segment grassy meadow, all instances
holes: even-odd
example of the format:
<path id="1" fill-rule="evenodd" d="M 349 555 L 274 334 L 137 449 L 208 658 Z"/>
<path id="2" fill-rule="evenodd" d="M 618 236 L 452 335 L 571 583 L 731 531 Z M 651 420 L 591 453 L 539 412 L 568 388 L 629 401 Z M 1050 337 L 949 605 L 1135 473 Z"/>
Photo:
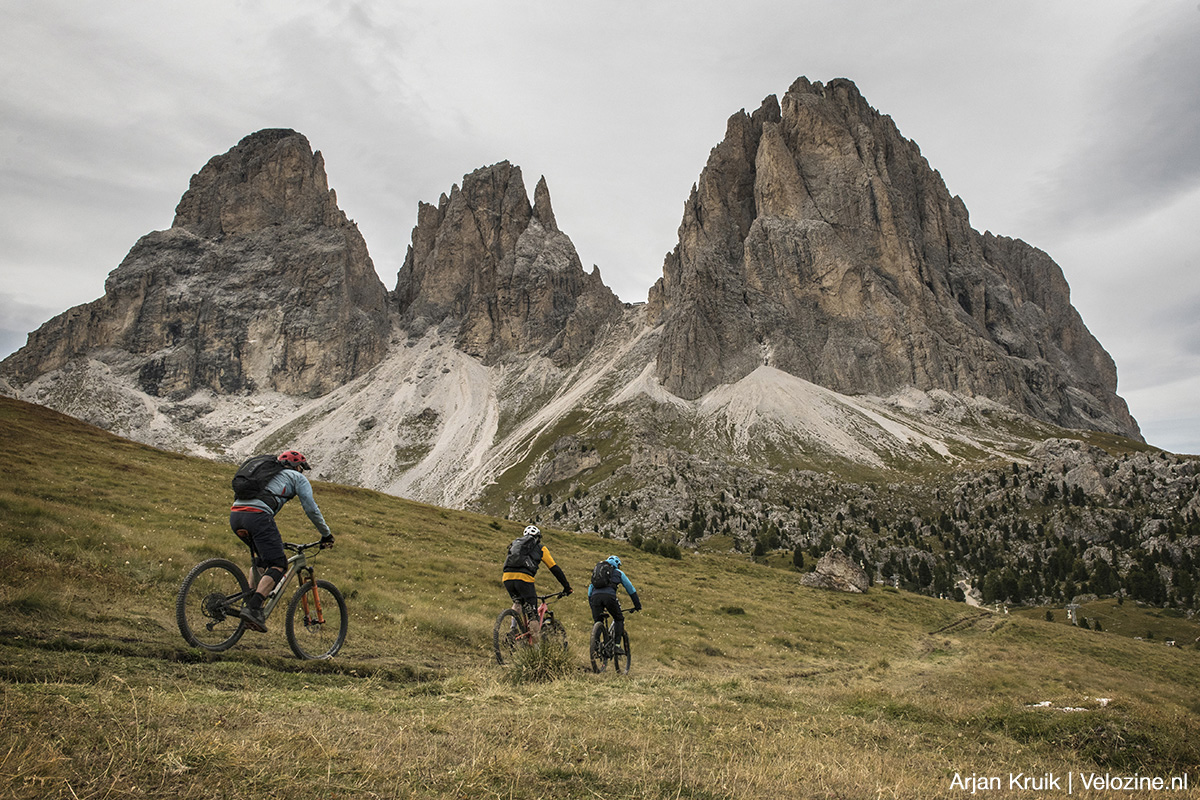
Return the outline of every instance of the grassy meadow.
<path id="1" fill-rule="evenodd" d="M 316 496 L 338 542 L 314 560 L 318 576 L 335 582 L 348 598 L 350 633 L 339 657 L 326 662 L 298 662 L 285 643 L 281 603 L 264 634 L 247 633 L 235 648 L 217 655 L 188 648 L 175 626 L 174 597 L 187 569 L 208 556 L 247 557 L 226 523 L 232 467 L 137 445 L 42 408 L 0 398 L 0 678 L 0 797 L 7 798 L 858 798 L 970 797 L 972 777 L 1000 779 L 978 794 L 996 797 L 1064 797 L 1070 773 L 1074 797 L 1200 797 L 1200 650 L 1132 638 L 1162 621 L 1154 609 L 1103 610 L 1115 630 L 1082 630 L 1032 613 L 999 614 L 888 589 L 852 596 L 802 588 L 796 572 L 717 553 L 663 559 L 590 534 L 548 531 L 546 542 L 578 592 L 553 605 L 570 636 L 573 668 L 553 682 L 522 682 L 491 658 L 492 621 L 509 602 L 499 582 L 501 554 L 525 524 L 422 505 L 360 489 L 317 483 Z M 634 664 L 629 676 L 585 671 L 590 615 L 584 593 L 593 563 L 612 552 L 621 555 L 646 607 L 628 620 Z M 1091 773 L 1164 778 L 1164 791 L 1091 790 L 1079 785 Z M 295 502 L 278 517 L 285 539 L 310 541 L 317 536 Z M 1059 777 L 1062 790 L 1009 782 L 1017 774 Z M 1200 635 L 1191 621 L 1170 618 L 1171 636 Z M 1170 780 L 1187 775 L 1189 790 L 1171 791 Z M 544 573 L 538 587 L 554 589 L 554 578 Z"/>

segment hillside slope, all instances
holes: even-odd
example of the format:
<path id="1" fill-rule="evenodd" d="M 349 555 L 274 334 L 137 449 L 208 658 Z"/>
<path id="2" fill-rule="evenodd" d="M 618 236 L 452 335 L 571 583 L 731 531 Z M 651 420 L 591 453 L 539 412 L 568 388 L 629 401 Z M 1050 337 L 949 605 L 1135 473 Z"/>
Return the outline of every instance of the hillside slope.
<path id="1" fill-rule="evenodd" d="M 0 736 L 0 795 L 14 797 L 257 796 L 582 797 L 606 796 L 735 798 L 962 796 L 954 775 L 1137 773 L 1172 778 L 1200 764 L 1194 685 L 1200 677 L 1197 651 L 983 611 L 885 588 L 855 597 L 801 588 L 796 573 L 733 556 L 687 555 L 681 560 L 652 556 L 595 535 L 549 531 L 547 542 L 580 593 L 556 604 L 582 671 L 546 685 L 513 685 L 490 660 L 488 641 L 493 617 L 506 603 L 498 581 L 499 555 L 523 523 L 420 505 L 361 489 L 318 483 L 315 493 L 338 538 L 337 548 L 318 557 L 318 573 L 343 588 L 350 606 L 350 635 L 342 655 L 328 663 L 300 663 L 291 658 L 276 617 L 267 635 L 250 636 L 221 657 L 189 650 L 173 625 L 174 592 L 190 565 L 212 554 L 244 558 L 225 523 L 229 466 L 137 445 L 46 409 L 0 399 L 0 455 L 8 473 L 0 498 L 0 679 L 5 691 Z M 621 554 L 647 608 L 629 621 L 635 668 L 629 677 L 584 674 L 581 644 L 590 623 L 582 593 L 590 565 L 611 551 Z M 280 514 L 286 538 L 308 539 L 307 520 L 293 508 Z"/>

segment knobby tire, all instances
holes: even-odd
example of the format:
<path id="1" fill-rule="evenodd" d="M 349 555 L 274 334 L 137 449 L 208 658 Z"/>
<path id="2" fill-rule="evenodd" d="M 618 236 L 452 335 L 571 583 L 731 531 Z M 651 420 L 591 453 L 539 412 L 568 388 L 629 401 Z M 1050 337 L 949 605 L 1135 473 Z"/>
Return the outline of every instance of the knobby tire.
<path id="1" fill-rule="evenodd" d="M 609 636 L 607 629 L 602 622 L 595 622 L 592 629 L 589 650 L 589 656 L 592 668 L 594 673 L 601 673 L 605 671 L 608 665 L 609 658 L 606 654 Z"/>
<path id="2" fill-rule="evenodd" d="M 301 584 L 289 602 L 286 615 L 286 636 L 289 645 L 297 657 L 303 660 L 318 660 L 331 658 L 337 654 L 346 639 L 348 624 L 348 615 L 344 598 L 340 591 L 330 582 L 322 579 L 315 582 L 306 581 Z"/>
<path id="3" fill-rule="evenodd" d="M 501 612 L 496 619 L 493 632 L 493 641 L 495 656 L 498 664 L 502 665 L 511 661 L 519 644 L 517 636 L 526 632 L 526 628 L 521 619 L 520 615 L 513 609 L 509 608 Z M 515 632 L 513 628 L 514 620 L 516 624 Z"/>
<path id="4" fill-rule="evenodd" d="M 241 605 L 240 599 L 250 588 L 247 578 L 239 566 L 226 559 L 212 558 L 197 564 L 188 574 L 181 585 L 176 601 L 176 620 L 183 638 L 192 646 L 211 651 L 224 651 L 238 642 L 246 630 L 246 626 L 239 616 Z"/>

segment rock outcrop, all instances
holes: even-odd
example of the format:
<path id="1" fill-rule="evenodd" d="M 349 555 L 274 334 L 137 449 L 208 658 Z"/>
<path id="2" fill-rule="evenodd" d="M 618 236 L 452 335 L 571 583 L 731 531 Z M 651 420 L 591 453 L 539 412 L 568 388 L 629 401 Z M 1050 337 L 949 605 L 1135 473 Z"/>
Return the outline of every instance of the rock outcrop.
<path id="1" fill-rule="evenodd" d="M 864 569 L 847 555 L 839 550 L 831 550 L 819 559 L 814 571 L 801 576 L 801 584 L 813 588 L 820 588 L 849 593 L 865 593 L 869 587 L 869 579 Z"/>
<path id="2" fill-rule="evenodd" d="M 602 282 L 598 268 L 586 274 L 570 239 L 557 228 L 544 176 L 536 185 L 534 205 L 530 205 L 519 167 L 503 162 L 465 175 L 461 189 L 457 185 L 434 206 L 422 202 L 406 259 L 398 274 L 395 296 L 403 322 L 413 335 L 449 320 L 459 325 L 457 337 L 459 348 L 490 363 L 505 354 L 539 352 L 561 365 L 576 362 L 594 342 L 597 332 L 622 315 L 622 304 Z"/>
<path id="3" fill-rule="evenodd" d="M 655 373 L 669 391 L 692 399 L 768 365 L 842 393 L 886 396 L 907 387 L 990 398 L 1036 418 L 1068 427 L 1098 429 L 1140 438 L 1138 428 L 1116 390 L 1116 367 L 1073 309 L 1061 270 L 1046 254 L 1022 242 L 974 232 L 961 199 L 950 196 L 940 177 L 889 119 L 872 109 L 849 80 L 836 80 L 824 85 L 799 78 L 780 102 L 770 95 L 755 112 L 734 114 L 685 206 L 678 242 L 650 294 L 649 315 L 664 328 Z"/>
<path id="4" fill-rule="evenodd" d="M 80 360 L 100 361 L 117 376 L 131 376 L 142 391 L 153 397 L 183 397 L 201 388 L 224 395 L 273 390 L 293 395 L 318 396 L 357 377 L 380 361 L 386 350 L 392 327 L 386 291 L 376 275 L 365 243 L 355 225 L 339 210 L 334 192 L 328 188 L 322 155 L 313 152 L 306 138 L 292 130 L 264 130 L 246 137 L 227 153 L 213 158 L 195 175 L 177 207 L 172 228 L 143 236 L 106 281 L 104 297 L 61 314 L 30 335 L 27 345 L 3 363 L 3 373 L 13 385 L 22 386 Z"/>

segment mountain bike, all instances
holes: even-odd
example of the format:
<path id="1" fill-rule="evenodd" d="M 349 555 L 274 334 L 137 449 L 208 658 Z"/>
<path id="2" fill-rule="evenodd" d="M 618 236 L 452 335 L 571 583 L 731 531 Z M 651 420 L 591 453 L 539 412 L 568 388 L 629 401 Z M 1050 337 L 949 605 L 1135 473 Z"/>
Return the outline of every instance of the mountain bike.
<path id="1" fill-rule="evenodd" d="M 589 649 L 589 655 L 593 671 L 597 673 L 605 672 L 611 659 L 616 670 L 623 675 L 629 672 L 631 660 L 630 644 L 627 630 L 622 630 L 621 645 L 623 653 L 617 654 L 614 632 L 615 622 L 606 609 L 602 609 L 602 619 L 593 625 Z M 621 609 L 624 614 L 634 614 L 638 609 L 627 610 Z"/>
<path id="2" fill-rule="evenodd" d="M 252 566 L 250 581 L 238 564 L 223 558 L 210 558 L 196 565 L 185 578 L 179 590 L 176 603 L 176 618 L 181 634 L 190 645 L 211 651 L 224 651 L 238 642 L 248 627 L 239 615 L 243 602 L 258 584 L 261 574 L 257 566 Z M 329 581 L 316 579 L 305 552 L 322 546 L 319 541 L 306 544 L 282 543 L 285 550 L 295 553 L 288 560 L 288 569 L 282 580 L 277 583 L 263 604 L 264 615 L 268 619 L 294 576 L 300 584 L 287 605 L 285 630 L 288 643 L 297 657 L 304 660 L 329 659 L 338 653 L 347 636 L 348 616 L 343 594 Z"/>
<path id="3" fill-rule="evenodd" d="M 497 663 L 501 665 L 511 662 L 518 648 L 534 644 L 534 638 L 525 619 L 525 615 L 512 608 L 507 608 L 498 615 L 493 629 L 493 642 Z M 555 600 L 567 595 L 564 591 L 559 593 L 538 596 L 537 616 L 541 624 L 541 637 L 556 642 L 561 641 L 562 650 L 567 650 L 567 639 L 565 630 L 560 622 L 555 619 L 553 611 L 549 609 L 547 601 Z"/>

